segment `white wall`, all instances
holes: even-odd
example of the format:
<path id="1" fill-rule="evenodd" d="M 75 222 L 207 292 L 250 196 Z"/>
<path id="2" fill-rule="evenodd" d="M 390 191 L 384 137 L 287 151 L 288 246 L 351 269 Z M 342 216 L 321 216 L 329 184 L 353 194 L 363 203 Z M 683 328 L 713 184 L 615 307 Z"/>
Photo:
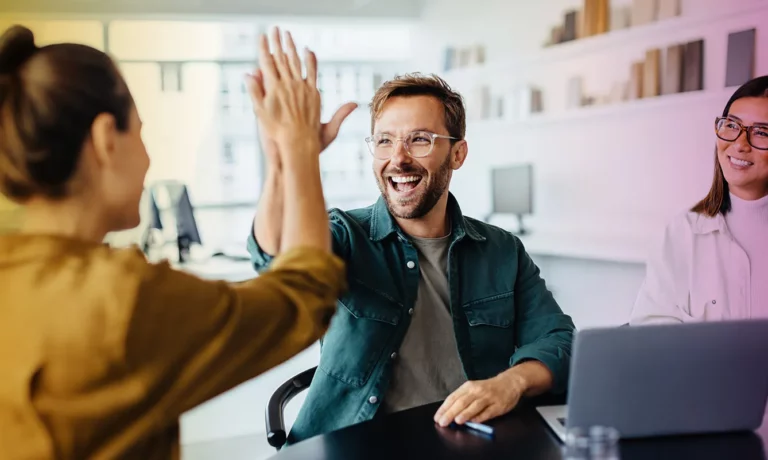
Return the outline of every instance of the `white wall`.
<path id="1" fill-rule="evenodd" d="M 489 85 L 495 95 L 507 94 L 521 85 L 534 83 L 544 90 L 545 115 L 523 121 L 475 121 L 468 124 L 469 157 L 464 167 L 454 176 L 452 187 L 466 213 L 481 217 L 490 211 L 489 175 L 491 166 L 530 161 L 535 167 L 535 215 L 526 221 L 535 233 L 556 240 L 580 235 L 586 238 L 622 240 L 642 253 L 671 217 L 688 208 L 705 195 L 711 181 L 714 141 L 713 124 L 733 90 L 724 88 L 727 33 L 757 26 L 756 74 L 768 74 L 768 0 L 683 0 L 683 18 L 564 45 L 544 53 L 540 50 L 552 26 L 561 21 L 564 10 L 582 5 L 580 1 L 514 2 L 499 0 L 430 0 L 424 11 L 424 25 L 419 29 L 424 58 L 415 63 L 415 70 L 436 71 L 464 95 L 471 106 L 477 85 Z M 569 113 L 566 108 L 568 80 L 571 76 L 583 75 L 587 92 L 608 92 L 615 82 L 628 79 L 631 61 L 644 59 L 646 49 L 705 38 L 705 91 L 634 102 L 623 106 L 591 108 Z M 642 260 L 627 264 L 550 255 L 538 258 L 544 275 L 553 286 L 560 302 L 580 326 L 624 323 L 643 276 Z M 461 47 L 486 44 L 488 65 L 479 68 L 445 72 L 442 66 L 445 46 Z"/>

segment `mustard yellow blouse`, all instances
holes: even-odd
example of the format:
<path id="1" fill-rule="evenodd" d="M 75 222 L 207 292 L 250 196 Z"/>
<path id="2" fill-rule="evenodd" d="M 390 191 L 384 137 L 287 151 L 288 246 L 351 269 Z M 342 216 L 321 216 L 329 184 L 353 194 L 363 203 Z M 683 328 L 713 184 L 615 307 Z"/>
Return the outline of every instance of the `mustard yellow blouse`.
<path id="1" fill-rule="evenodd" d="M 179 415 L 199 404 L 279 364 L 316 341 L 325 332 L 335 308 L 335 301 L 345 287 L 344 263 L 335 257 L 315 249 L 295 249 L 278 257 L 271 270 L 250 281 L 236 284 L 209 281 L 172 269 L 167 263 L 149 264 L 138 249 L 114 249 L 98 244 L 52 236 L 0 235 L 0 459 L 108 459 L 117 458 L 156 459 L 179 458 Z"/>

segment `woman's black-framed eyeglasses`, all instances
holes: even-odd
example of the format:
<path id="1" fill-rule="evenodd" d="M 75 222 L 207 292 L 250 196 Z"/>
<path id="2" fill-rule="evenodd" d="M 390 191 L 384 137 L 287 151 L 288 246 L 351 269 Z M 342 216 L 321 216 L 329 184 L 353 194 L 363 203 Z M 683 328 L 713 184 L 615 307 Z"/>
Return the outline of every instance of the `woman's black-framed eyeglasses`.
<path id="1" fill-rule="evenodd" d="M 735 141 L 741 136 L 742 132 L 746 132 L 748 144 L 758 150 L 768 150 L 768 126 L 759 125 L 745 126 L 740 122 L 729 117 L 717 117 L 715 123 L 715 130 L 717 137 L 725 141 L 731 142 Z"/>

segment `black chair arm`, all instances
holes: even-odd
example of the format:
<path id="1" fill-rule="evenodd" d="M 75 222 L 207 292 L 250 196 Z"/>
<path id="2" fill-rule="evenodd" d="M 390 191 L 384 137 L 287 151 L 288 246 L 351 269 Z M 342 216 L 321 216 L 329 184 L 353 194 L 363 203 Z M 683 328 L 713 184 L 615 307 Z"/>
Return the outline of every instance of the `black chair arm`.
<path id="1" fill-rule="evenodd" d="M 287 442 L 287 434 L 285 429 L 284 414 L 285 407 L 296 395 L 309 388 L 317 368 L 313 367 L 295 376 L 281 385 L 273 394 L 268 403 L 266 411 L 266 425 L 267 439 L 269 444 L 279 450 Z"/>

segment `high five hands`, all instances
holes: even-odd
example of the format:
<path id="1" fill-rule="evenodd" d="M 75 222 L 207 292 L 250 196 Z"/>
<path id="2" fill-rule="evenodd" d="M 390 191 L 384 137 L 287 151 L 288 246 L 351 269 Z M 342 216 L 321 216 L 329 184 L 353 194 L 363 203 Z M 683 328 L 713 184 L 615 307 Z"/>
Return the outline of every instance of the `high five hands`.
<path id="1" fill-rule="evenodd" d="M 275 129 L 281 129 L 259 114 L 258 103 L 266 98 L 271 88 L 276 87 L 278 81 L 291 81 L 295 91 L 304 85 L 299 92 L 303 95 L 310 88 L 311 98 L 317 102 L 317 107 L 312 105 L 313 115 L 316 114 L 319 121 L 320 100 L 317 88 L 317 59 L 314 53 L 306 49 L 304 53 L 306 69 L 306 77 L 302 77 L 302 65 L 293 38 L 289 32 L 285 32 L 285 50 L 279 27 L 270 32 L 273 46 L 273 54 L 269 49 L 269 42 L 264 35 L 260 37 L 259 50 L 259 68 L 252 74 L 246 76 L 246 82 L 258 119 L 261 143 L 267 157 L 278 166 L 280 162 L 277 150 Z M 356 103 L 350 102 L 341 106 L 327 123 L 319 123 L 318 129 L 320 146 L 321 151 L 336 139 L 343 121 L 358 107 Z"/>

